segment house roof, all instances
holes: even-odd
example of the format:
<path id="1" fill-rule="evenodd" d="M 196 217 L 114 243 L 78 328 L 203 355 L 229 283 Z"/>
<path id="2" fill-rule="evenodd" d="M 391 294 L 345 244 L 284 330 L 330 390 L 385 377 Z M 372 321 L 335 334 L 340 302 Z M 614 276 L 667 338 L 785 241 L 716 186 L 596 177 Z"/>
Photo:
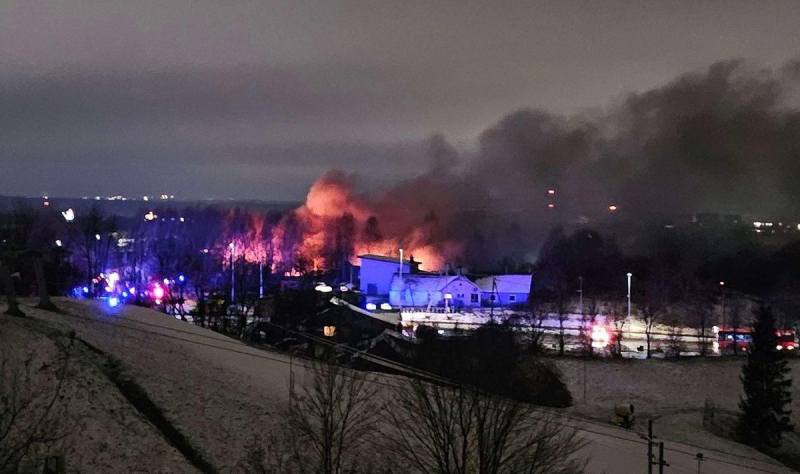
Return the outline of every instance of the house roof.
<path id="1" fill-rule="evenodd" d="M 395 274 L 391 282 L 390 291 L 398 291 L 402 289 L 406 289 L 414 291 L 433 292 L 443 292 L 447 287 L 456 282 L 465 282 L 476 289 L 480 289 L 472 281 L 461 275 L 446 276 L 435 274 L 415 274 L 403 275 L 403 281 L 401 286 L 399 275 Z"/>
<path id="2" fill-rule="evenodd" d="M 378 255 L 368 254 L 358 256 L 359 259 L 364 259 L 380 261 L 394 263 L 399 263 L 399 257 L 393 257 Z M 405 264 L 412 265 L 412 261 L 404 259 L 403 262 Z M 420 263 L 415 261 L 414 263 Z"/>
<path id="3" fill-rule="evenodd" d="M 489 293 L 493 291 L 493 282 L 497 285 L 497 292 L 502 293 L 520 293 L 527 294 L 531 292 L 532 275 L 528 274 L 516 274 L 512 275 L 492 275 L 480 278 L 476 280 L 476 284 L 480 287 L 483 292 Z"/>

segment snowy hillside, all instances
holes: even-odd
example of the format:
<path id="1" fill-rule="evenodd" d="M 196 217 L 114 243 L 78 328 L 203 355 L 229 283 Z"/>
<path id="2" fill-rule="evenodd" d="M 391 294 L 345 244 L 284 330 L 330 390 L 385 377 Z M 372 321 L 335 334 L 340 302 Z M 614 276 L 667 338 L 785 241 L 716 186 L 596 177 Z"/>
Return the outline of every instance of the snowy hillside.
<path id="1" fill-rule="evenodd" d="M 287 402 L 290 372 L 302 378 L 302 370 L 286 356 L 249 347 L 239 342 L 147 309 L 132 307 L 109 308 L 101 303 L 60 299 L 56 302 L 68 315 L 23 308 L 33 319 L 64 332 L 74 330 L 79 338 L 95 348 L 96 352 L 86 350 L 85 358 L 111 356 L 122 362 L 122 372 L 142 388 L 175 430 L 184 436 L 192 449 L 217 472 L 233 472 L 255 437 L 266 433 L 275 420 L 275 415 Z M 92 378 L 96 397 L 85 401 L 77 388 L 72 397 L 85 405 L 82 409 L 89 410 L 92 425 L 76 441 L 84 456 L 78 464 L 85 467 L 81 472 L 197 472 L 196 467 L 166 442 L 163 433 L 142 417 L 89 362 L 77 367 L 84 379 Z M 589 444 L 586 453 L 592 456 L 589 473 L 640 473 L 645 471 L 646 443 L 636 433 L 604 424 L 614 403 L 627 403 L 619 393 L 631 392 L 631 399 L 645 408 L 647 395 L 637 395 L 638 386 L 632 385 L 615 390 L 606 384 L 623 384 L 622 376 L 610 377 L 603 383 L 600 369 L 592 369 L 592 399 L 582 408 L 582 387 L 578 379 L 580 368 L 565 362 L 562 366 L 578 406 L 565 413 L 564 424 L 580 427 Z M 713 441 L 714 451 L 706 451 L 701 473 L 791 472 L 765 456 L 731 442 L 720 439 Z M 670 433 L 685 443 L 667 442 L 666 456 L 671 465 L 665 472 L 698 472 L 694 456 L 712 435 L 688 426 L 684 431 L 672 425 Z M 47 345 L 47 338 L 39 334 L 42 329 L 28 321 L 0 317 L 3 340 L 29 340 Z M 86 458 L 90 452 L 97 452 L 101 438 L 110 445 L 92 469 Z M 659 399 L 649 409 L 653 411 L 663 404 L 672 408 L 668 399 Z M 702 394 L 692 398 L 692 403 L 705 398 Z M 14 350 L 22 350 L 30 344 L 26 342 Z"/>

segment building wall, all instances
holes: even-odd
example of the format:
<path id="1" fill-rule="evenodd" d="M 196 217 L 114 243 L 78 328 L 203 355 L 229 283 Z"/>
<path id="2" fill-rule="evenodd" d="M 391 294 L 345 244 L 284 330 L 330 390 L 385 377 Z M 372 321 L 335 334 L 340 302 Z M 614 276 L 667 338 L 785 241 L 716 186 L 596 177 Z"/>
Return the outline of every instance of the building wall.
<path id="1" fill-rule="evenodd" d="M 371 296 L 388 296 L 393 275 L 399 272 L 399 262 L 390 262 L 361 258 L 360 283 L 359 289 L 364 295 Z M 410 273 L 410 264 L 403 263 L 403 273 Z M 374 289 L 374 292 L 369 291 Z"/>
<path id="2" fill-rule="evenodd" d="M 441 307 L 445 306 L 445 295 L 450 294 L 452 297 L 447 306 L 456 308 L 469 307 L 481 307 L 481 294 L 480 290 L 464 277 L 460 277 L 442 288 L 420 290 L 409 287 L 404 288 L 402 292 L 398 289 L 391 290 L 389 296 L 389 303 L 394 307 L 400 306 L 411 307 L 426 307 L 429 303 L 433 307 Z"/>
<path id="3" fill-rule="evenodd" d="M 497 306 L 509 306 L 519 304 L 527 303 L 529 295 L 528 293 L 516 293 L 499 292 L 495 293 L 496 299 L 494 303 Z M 483 306 L 492 306 L 491 297 L 491 292 L 483 292 L 482 296 Z"/>

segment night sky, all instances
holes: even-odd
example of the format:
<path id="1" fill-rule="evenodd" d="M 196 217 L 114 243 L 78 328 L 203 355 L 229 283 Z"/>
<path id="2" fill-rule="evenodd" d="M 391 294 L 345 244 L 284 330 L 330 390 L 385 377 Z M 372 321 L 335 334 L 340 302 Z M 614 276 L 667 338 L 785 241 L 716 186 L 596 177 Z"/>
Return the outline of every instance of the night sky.
<path id="1" fill-rule="evenodd" d="M 430 168 L 429 137 L 441 133 L 466 161 L 486 159 L 478 139 L 508 115 L 527 106 L 570 117 L 606 114 L 630 95 L 664 87 L 686 72 L 706 71 L 714 63 L 743 57 L 751 67 L 787 72 L 800 52 L 800 9 L 796 1 L 653 2 L 472 2 L 371 2 L 291 1 L 227 2 L 106 0 L 95 2 L 0 1 L 0 194 L 78 196 L 159 194 L 164 191 L 186 199 L 211 197 L 300 200 L 316 179 L 331 167 L 358 172 L 363 187 L 398 182 Z M 790 96 L 778 105 L 796 104 Z"/>

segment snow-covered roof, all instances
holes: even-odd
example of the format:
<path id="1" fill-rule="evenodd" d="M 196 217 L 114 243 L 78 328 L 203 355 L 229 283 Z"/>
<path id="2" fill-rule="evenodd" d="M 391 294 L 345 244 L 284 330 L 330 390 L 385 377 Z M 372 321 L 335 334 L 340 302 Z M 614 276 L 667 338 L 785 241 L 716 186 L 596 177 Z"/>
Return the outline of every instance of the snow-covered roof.
<path id="1" fill-rule="evenodd" d="M 480 287 L 483 292 L 489 293 L 493 291 L 493 282 L 496 282 L 497 287 L 496 291 L 500 293 L 522 293 L 527 294 L 531 292 L 532 275 L 528 274 L 515 274 L 511 275 L 492 275 L 477 279 L 476 284 Z"/>
<path id="2" fill-rule="evenodd" d="M 358 256 L 359 259 L 365 259 L 386 262 L 395 263 L 399 263 L 399 257 L 394 257 L 378 255 L 370 254 L 367 254 Z M 412 264 L 413 261 L 404 259 L 403 263 L 408 265 Z M 415 261 L 414 263 L 420 263 Z"/>
<path id="3" fill-rule="evenodd" d="M 472 281 L 461 275 L 447 276 L 435 274 L 404 274 L 402 288 L 400 283 L 399 274 L 394 274 L 389 291 L 398 291 L 402 289 L 407 289 L 417 291 L 440 292 L 453 283 L 457 281 L 461 281 L 469 284 L 471 286 L 478 288 Z"/>

